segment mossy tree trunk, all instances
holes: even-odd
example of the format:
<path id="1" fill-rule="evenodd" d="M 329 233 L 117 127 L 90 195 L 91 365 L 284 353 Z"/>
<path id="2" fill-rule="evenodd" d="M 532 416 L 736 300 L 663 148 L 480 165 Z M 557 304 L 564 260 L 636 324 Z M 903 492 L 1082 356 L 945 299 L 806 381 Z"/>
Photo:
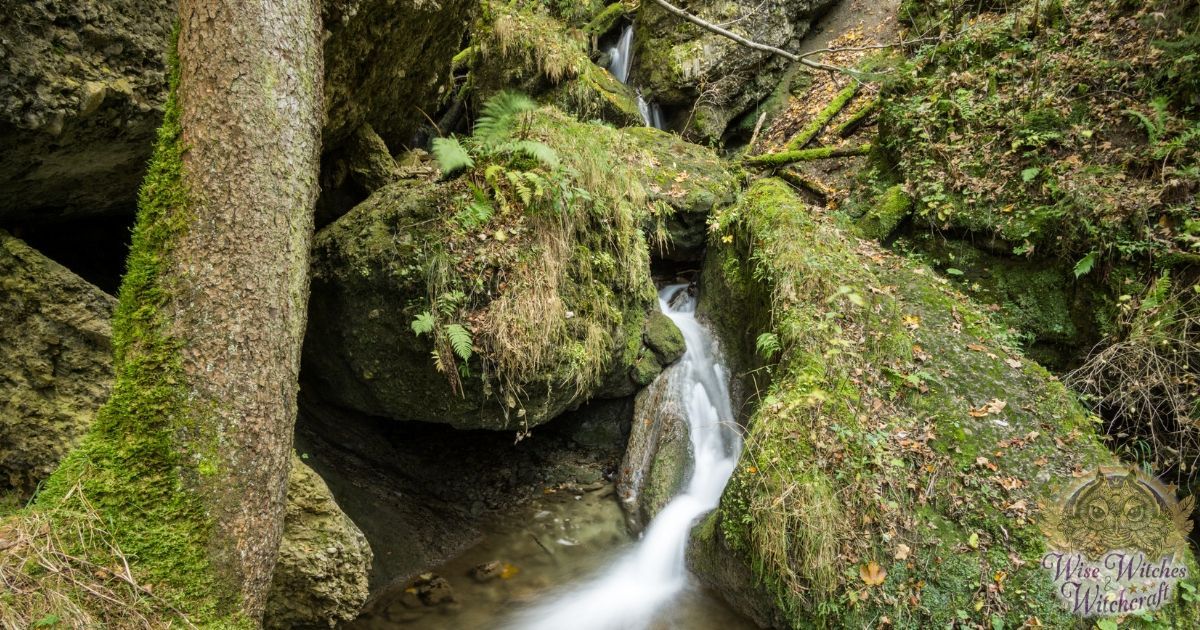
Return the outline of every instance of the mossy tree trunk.
<path id="1" fill-rule="evenodd" d="M 304 327 L 308 289 L 307 270 L 315 204 L 322 123 L 320 5 L 317 0 L 247 2 L 230 0 L 181 0 L 178 51 L 180 66 L 179 96 L 182 154 L 182 182 L 189 194 L 189 215 L 163 279 L 172 292 L 167 307 L 181 345 L 182 370 L 194 414 L 204 413 L 206 439 L 200 443 L 179 442 L 184 452 L 215 446 L 215 471 L 202 476 L 197 486 L 216 521 L 209 550 L 216 568 L 240 588 L 243 611 L 252 619 L 261 616 L 282 531 L 296 401 L 299 353 Z"/>
<path id="2" fill-rule="evenodd" d="M 113 393 L 79 448 L 70 453 L 38 498 L 37 509 L 56 515 L 56 526 L 66 531 L 79 517 L 72 501 L 85 501 L 95 511 L 134 570 L 135 579 L 198 626 L 251 627 L 261 619 L 283 529 L 301 344 L 308 296 L 308 258 L 313 227 L 323 112 L 320 6 L 318 0 L 181 0 L 177 38 L 171 49 L 171 88 L 156 149 L 139 197 L 139 212 L 113 326 L 116 378 Z M 83 543 L 76 552 L 100 564 L 104 551 Z"/>

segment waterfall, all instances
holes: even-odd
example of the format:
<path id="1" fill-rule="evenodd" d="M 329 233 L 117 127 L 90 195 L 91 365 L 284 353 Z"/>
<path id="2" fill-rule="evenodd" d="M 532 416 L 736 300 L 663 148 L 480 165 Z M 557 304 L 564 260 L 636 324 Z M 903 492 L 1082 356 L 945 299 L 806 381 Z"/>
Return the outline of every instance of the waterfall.
<path id="1" fill-rule="evenodd" d="M 637 96 L 637 106 L 644 122 L 646 126 L 653 127 L 657 129 L 664 129 L 664 122 L 661 107 L 656 103 L 646 101 L 639 92 Z"/>
<path id="2" fill-rule="evenodd" d="M 609 49 L 610 61 L 608 70 L 622 83 L 626 83 L 632 60 L 632 47 L 634 31 L 633 25 L 629 24 L 623 27 L 619 38 L 615 46 Z"/>
<path id="3" fill-rule="evenodd" d="M 634 28 L 632 24 L 627 24 L 622 29 L 616 44 L 607 50 L 610 60 L 608 69 L 622 84 L 627 83 L 632 61 Z M 661 108 L 657 104 L 646 101 L 638 91 L 637 106 L 645 125 L 664 130 L 665 124 Z"/>
<path id="4" fill-rule="evenodd" d="M 691 529 L 700 517 L 716 507 L 741 452 L 741 438 L 734 421 L 728 387 L 728 374 L 714 338 L 695 318 L 695 298 L 687 294 L 686 285 L 671 285 L 659 291 L 660 306 L 684 334 L 686 349 L 672 395 L 682 403 L 693 455 L 693 468 L 684 489 L 664 507 L 649 525 L 642 540 L 599 575 L 543 604 L 522 612 L 513 627 L 534 630 L 559 630 L 563 628 L 601 630 L 648 627 L 657 612 L 684 590 L 690 579 L 684 557 Z"/>

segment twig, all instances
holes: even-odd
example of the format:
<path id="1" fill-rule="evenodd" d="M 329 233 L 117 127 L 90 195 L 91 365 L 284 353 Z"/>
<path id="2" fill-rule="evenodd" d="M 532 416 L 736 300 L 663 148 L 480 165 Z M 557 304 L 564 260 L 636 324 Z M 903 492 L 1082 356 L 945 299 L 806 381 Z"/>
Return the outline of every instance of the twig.
<path id="1" fill-rule="evenodd" d="M 756 142 L 768 112 L 765 109 L 758 118 L 754 128 L 748 146 L 751 150 Z"/>

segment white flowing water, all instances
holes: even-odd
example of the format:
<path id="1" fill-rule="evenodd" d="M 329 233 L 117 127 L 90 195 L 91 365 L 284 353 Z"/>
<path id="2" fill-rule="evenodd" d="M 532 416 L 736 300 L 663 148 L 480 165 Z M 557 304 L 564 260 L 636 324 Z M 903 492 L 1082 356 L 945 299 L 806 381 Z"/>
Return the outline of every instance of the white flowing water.
<path id="1" fill-rule="evenodd" d="M 646 101 L 639 92 L 637 96 L 637 105 L 640 113 L 645 125 L 659 129 L 664 129 L 664 124 L 663 114 L 660 106 L 656 103 Z"/>
<path id="2" fill-rule="evenodd" d="M 626 83 L 631 66 L 632 58 L 632 47 L 634 31 L 632 23 L 624 27 L 615 46 L 608 51 L 610 57 L 609 70 L 621 83 Z"/>
<path id="3" fill-rule="evenodd" d="M 634 29 L 633 24 L 627 24 L 622 29 L 616 44 L 607 51 L 610 59 L 608 69 L 622 84 L 627 83 L 632 62 Z M 639 92 L 637 98 L 637 106 L 645 125 L 659 129 L 665 129 L 665 123 L 661 109 L 658 104 L 646 101 Z"/>
<path id="4" fill-rule="evenodd" d="M 535 630 L 603 630 L 644 628 L 687 587 L 691 578 L 685 563 L 685 552 L 691 529 L 700 517 L 715 508 L 740 454 L 741 438 L 733 418 L 728 386 L 728 374 L 713 336 L 695 319 L 695 300 L 683 285 L 670 285 L 658 293 L 662 309 L 681 330 L 687 344 L 673 394 L 682 404 L 688 426 L 694 465 L 682 493 L 673 498 L 651 522 L 641 541 L 598 576 L 520 614 L 511 627 Z"/>

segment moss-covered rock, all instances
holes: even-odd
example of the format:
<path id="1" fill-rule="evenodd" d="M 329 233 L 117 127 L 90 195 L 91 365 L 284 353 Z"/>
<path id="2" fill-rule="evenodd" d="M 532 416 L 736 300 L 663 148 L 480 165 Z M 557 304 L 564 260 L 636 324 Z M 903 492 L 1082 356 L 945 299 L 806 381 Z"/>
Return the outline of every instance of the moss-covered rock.
<path id="1" fill-rule="evenodd" d="M 885 614 L 898 626 L 925 627 L 967 622 L 1016 626 L 1033 616 L 1050 625 L 1070 623 L 1036 561 L 1045 544 L 1036 526 L 1039 501 L 1084 469 L 1114 459 L 1096 438 L 1091 421 L 1065 389 L 1042 368 L 997 341 L 998 330 L 986 315 L 932 272 L 849 237 L 813 213 L 781 180 L 757 181 L 738 205 L 718 215 L 714 228 L 715 248 L 706 262 L 703 291 L 721 296 L 720 304 L 769 301 L 771 319 L 763 333 L 775 334 L 781 350 L 771 370 L 772 381 L 750 419 L 745 450 L 718 509 L 695 533 L 689 555 L 693 568 L 737 607 L 761 623 L 782 627 L 861 624 Z M 864 584 L 859 571 L 874 561 L 886 575 L 879 587 Z M 745 336 L 744 325 L 722 332 L 735 339 Z"/>
<path id="2" fill-rule="evenodd" d="M 633 83 L 641 85 L 651 98 L 667 109 L 681 112 L 679 125 L 687 118 L 690 130 L 703 140 L 720 141 L 730 122 L 770 95 L 787 69 L 786 60 L 762 51 L 751 49 L 685 21 L 652 2 L 642 2 L 637 15 L 636 50 L 633 63 Z M 834 0 L 776 1 L 738 0 L 734 2 L 703 0 L 688 3 L 684 9 L 713 23 L 728 24 L 731 30 L 754 41 L 788 50 L 795 50 L 816 15 L 832 4 Z"/>
<path id="3" fill-rule="evenodd" d="M 505 7 L 487 12 L 472 28 L 471 44 L 456 57 L 457 64 L 468 71 L 468 83 L 462 90 L 473 103 L 480 104 L 501 90 L 518 89 L 585 120 L 600 119 L 622 126 L 642 125 L 634 91 L 603 68 L 593 63 L 589 53 L 592 39 L 586 32 L 572 29 L 553 15 L 533 9 L 517 10 Z"/>
<path id="4" fill-rule="evenodd" d="M 650 313 L 646 321 L 643 334 L 643 340 L 647 347 L 652 350 L 659 363 L 663 365 L 668 365 L 675 362 L 685 353 L 685 343 L 682 333 L 670 318 L 658 311 Z"/>
<path id="5" fill-rule="evenodd" d="M 615 129 L 601 124 L 579 123 L 552 109 L 542 109 L 528 119 L 528 139 L 543 142 L 562 164 L 554 169 L 519 157 L 483 159 L 461 176 L 445 181 L 402 181 L 383 188 L 317 235 L 309 331 L 305 347 L 306 373 L 324 397 L 346 407 L 393 419 L 448 423 L 463 428 L 515 429 L 536 426 L 592 397 L 628 395 L 651 380 L 678 351 L 666 326 L 653 325 L 652 348 L 643 341 L 647 315 L 655 309 L 655 293 L 648 274 L 648 251 L 641 227 L 672 214 L 672 207 L 658 200 L 669 199 L 683 208 L 712 204 L 733 190 L 735 180 L 709 151 L 698 154 L 679 140 L 657 131 Z M 684 193 L 686 181 L 699 190 Z M 702 218 L 711 205 L 695 213 Z"/>
<path id="6" fill-rule="evenodd" d="M 683 486 L 692 457 L 688 428 L 681 403 L 675 391 L 680 366 L 672 366 L 644 390 L 638 393 L 634 405 L 634 414 L 627 447 L 617 479 L 618 494 L 631 531 L 640 531 Z"/>
<path id="7" fill-rule="evenodd" d="M 708 216 L 716 209 L 734 202 L 741 187 L 742 174 L 732 168 L 711 149 L 683 141 L 677 135 L 644 127 L 626 130 L 627 134 L 650 159 L 644 164 L 646 170 L 640 174 L 653 205 L 645 227 L 650 236 L 652 252 L 656 257 L 671 260 L 699 260 L 706 244 Z"/>
<path id="8" fill-rule="evenodd" d="M 337 623 L 354 620 L 368 596 L 368 576 L 372 562 L 372 552 L 364 535 L 339 507 L 322 479 L 297 457 L 293 456 L 289 475 L 286 514 L 278 561 L 274 571 L 264 621 L 265 628 L 335 627 Z"/>
<path id="9" fill-rule="evenodd" d="M 75 446 L 110 391 L 112 376 L 111 337 L 110 319 L 116 300 L 7 233 L 0 230 L 0 336 L 0 428 L 0 492 L 11 491 L 26 498 L 52 472 L 66 452 Z"/>
<path id="10" fill-rule="evenodd" d="M 886 189 L 879 198 L 857 222 L 857 227 L 860 233 L 865 237 L 882 241 L 888 238 L 896 229 L 911 213 L 912 203 L 902 185 L 897 184 Z"/>
<path id="11" fill-rule="evenodd" d="M 424 121 L 418 110 L 432 114 L 449 95 L 451 60 L 460 49 L 462 41 L 481 4 L 470 0 L 444 0 L 440 2 L 412 0 L 328 0 L 324 4 L 324 26 L 329 33 L 325 43 L 324 88 L 327 112 L 324 138 L 326 149 L 336 146 L 363 123 L 369 123 L 384 140 L 396 148 L 409 144 L 413 133 Z"/>

